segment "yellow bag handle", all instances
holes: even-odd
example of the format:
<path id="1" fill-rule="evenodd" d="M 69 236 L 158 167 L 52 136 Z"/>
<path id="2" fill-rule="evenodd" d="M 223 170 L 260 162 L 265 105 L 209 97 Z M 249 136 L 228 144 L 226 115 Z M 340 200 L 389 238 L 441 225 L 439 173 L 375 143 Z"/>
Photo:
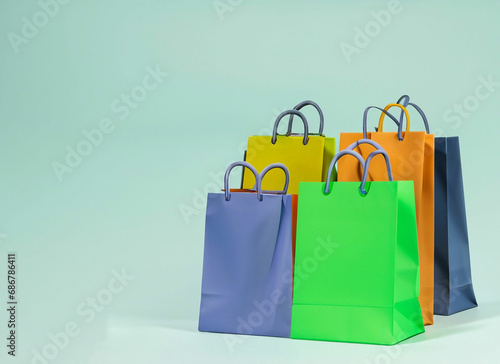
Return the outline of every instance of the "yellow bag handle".
<path id="1" fill-rule="evenodd" d="M 388 111 L 390 108 L 394 107 L 398 107 L 402 109 L 405 114 L 406 118 L 406 132 L 409 132 L 410 126 L 410 120 L 408 112 L 406 108 L 400 104 L 394 103 L 390 104 L 388 104 L 384 109 L 384 111 Z M 383 122 L 386 114 L 382 113 L 380 117 L 377 131 L 382 132 L 383 130 Z"/>

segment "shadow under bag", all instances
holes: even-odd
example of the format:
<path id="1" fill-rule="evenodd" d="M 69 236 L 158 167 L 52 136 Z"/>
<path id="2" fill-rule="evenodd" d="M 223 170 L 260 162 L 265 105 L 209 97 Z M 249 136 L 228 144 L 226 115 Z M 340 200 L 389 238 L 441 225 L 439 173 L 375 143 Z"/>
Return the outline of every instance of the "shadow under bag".
<path id="1" fill-rule="evenodd" d="M 201 304 L 199 322 L 199 330 L 212 332 L 290 337 L 292 293 L 292 195 L 286 195 L 289 179 L 288 171 L 283 164 L 274 164 L 267 167 L 259 175 L 253 166 L 245 162 L 237 162 L 229 166 L 225 176 L 225 193 L 208 193 L 207 206 Z M 230 192 L 228 184 L 229 172 L 236 166 L 244 166 L 250 169 L 257 181 L 256 192 Z M 261 181 L 267 172 L 274 168 L 284 169 L 286 175 L 285 190 L 279 194 L 262 194 Z"/>

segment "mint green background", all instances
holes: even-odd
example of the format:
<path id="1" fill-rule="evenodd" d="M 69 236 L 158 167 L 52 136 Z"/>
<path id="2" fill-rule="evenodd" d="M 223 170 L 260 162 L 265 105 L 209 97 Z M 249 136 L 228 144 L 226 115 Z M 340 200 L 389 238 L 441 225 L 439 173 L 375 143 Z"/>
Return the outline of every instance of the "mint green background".
<path id="1" fill-rule="evenodd" d="M 443 115 L 474 92 L 481 76 L 500 81 L 498 40 L 500 3 L 493 1 L 400 1 L 404 9 L 348 64 L 339 46 L 343 41 L 352 44 L 356 27 L 364 28 L 372 18 L 371 12 L 386 9 L 387 1 L 243 1 L 220 20 L 211 1 L 69 1 L 16 55 L 7 37 L 10 32 L 20 33 L 23 17 L 32 17 L 40 8 L 36 1 L 0 1 L 0 237 L 0 278 L 6 275 L 6 251 L 17 251 L 19 263 L 19 357 L 10 361 L 1 345 L 1 362 L 31 363 L 33 349 L 39 351 L 50 341 L 47 334 L 61 331 L 68 322 L 76 322 L 83 330 L 51 363 L 101 363 L 284 362 L 288 363 L 321 362 L 366 363 L 387 358 L 403 363 L 492 361 L 500 352 L 496 342 L 500 299 L 497 278 L 500 274 L 498 207 L 500 202 L 495 188 L 498 177 L 499 93 L 497 89 L 460 123 Z M 451 317 L 437 317 L 435 326 L 396 348 L 388 348 L 245 337 L 231 348 L 226 342 L 234 337 L 196 333 L 200 293 L 206 192 L 222 187 L 221 175 L 229 163 L 241 158 L 248 135 L 267 133 L 277 113 L 309 98 L 321 104 L 326 118 L 325 135 L 337 137 L 341 131 L 360 131 L 363 108 L 392 102 L 405 92 L 427 112 L 433 131 L 460 136 L 475 288 L 480 308 Z M 103 117 L 114 121 L 115 130 L 60 183 L 50 165 L 66 158 L 66 146 L 74 147 L 84 138 L 81 130 L 96 128 Z M 88 326 L 74 311 L 78 305 L 107 286 L 113 271 L 124 268 L 136 278 Z M 140 84 L 148 66 L 170 72 L 168 78 L 122 121 L 110 108 L 115 99 Z M 186 224 L 179 206 L 194 206 L 198 207 Z M 0 305 L 0 339 L 6 335 L 6 313 Z M 0 279 L 0 298 L 6 295 L 5 279 Z M 315 113 L 308 109 L 305 114 L 315 123 Z"/>

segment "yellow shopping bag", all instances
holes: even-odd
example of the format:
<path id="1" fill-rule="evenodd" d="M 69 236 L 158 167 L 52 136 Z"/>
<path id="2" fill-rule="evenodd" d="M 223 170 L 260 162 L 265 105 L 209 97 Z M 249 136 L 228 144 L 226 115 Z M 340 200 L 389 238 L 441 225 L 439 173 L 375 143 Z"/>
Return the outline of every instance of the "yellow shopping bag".
<path id="1" fill-rule="evenodd" d="M 306 118 L 298 109 L 306 105 L 313 105 L 308 100 L 296 106 L 296 109 L 283 112 L 278 116 L 274 126 L 272 136 L 249 136 L 246 160 L 259 171 L 269 164 L 276 163 L 282 163 L 288 167 L 290 174 L 290 183 L 288 193 L 297 195 L 299 182 L 320 182 L 325 181 L 329 165 L 335 153 L 335 139 L 326 137 L 322 134 L 323 124 L 323 117 L 320 118 L 320 132 L 316 134 L 310 134 Z M 277 131 L 280 120 L 286 115 L 299 116 L 304 126 L 304 134 L 299 135 L 291 133 L 291 121 L 286 135 L 278 135 Z M 261 186 L 263 190 L 280 190 L 285 182 L 283 174 L 272 169 Z M 255 183 L 253 174 L 245 173 L 243 177 L 243 189 L 252 189 Z"/>

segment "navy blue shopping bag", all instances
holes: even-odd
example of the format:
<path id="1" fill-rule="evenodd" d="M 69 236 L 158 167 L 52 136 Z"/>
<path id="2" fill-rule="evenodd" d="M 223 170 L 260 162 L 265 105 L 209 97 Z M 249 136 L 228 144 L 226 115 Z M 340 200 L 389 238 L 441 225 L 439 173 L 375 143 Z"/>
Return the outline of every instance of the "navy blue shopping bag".
<path id="1" fill-rule="evenodd" d="M 460 150 L 458 137 L 441 137 L 435 139 L 435 290 L 434 309 L 436 314 L 443 315 L 450 315 L 477 306 L 477 302 L 475 297 L 472 282 L 468 235 L 464 192 L 463 185 Z"/>

